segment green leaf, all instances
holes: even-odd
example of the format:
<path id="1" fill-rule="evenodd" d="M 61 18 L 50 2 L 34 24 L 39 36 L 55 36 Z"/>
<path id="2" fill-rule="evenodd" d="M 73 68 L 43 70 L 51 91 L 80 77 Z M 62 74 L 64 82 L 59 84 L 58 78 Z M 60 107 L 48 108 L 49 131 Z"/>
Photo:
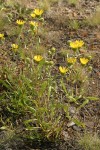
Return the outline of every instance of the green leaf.
<path id="1" fill-rule="evenodd" d="M 5 88 L 10 89 L 11 89 L 12 86 L 11 85 L 6 79 L 6 81 L 0 80 L 0 84 L 4 86 Z"/>
<path id="2" fill-rule="evenodd" d="M 27 105 L 27 108 L 33 113 L 37 112 L 36 111 L 33 107 Z"/>
<path id="3" fill-rule="evenodd" d="M 45 91 L 47 87 L 47 83 L 48 85 L 47 81 L 44 81 L 41 86 L 41 88 L 39 92 L 39 96 L 41 97 Z"/>
<path id="4" fill-rule="evenodd" d="M 61 84 L 64 91 L 67 95 L 68 95 L 65 84 L 64 84 L 63 80 L 61 80 Z"/>
<path id="5" fill-rule="evenodd" d="M 7 130 L 7 127 L 6 126 L 2 126 L 1 128 L 0 126 L 0 130 Z"/>
<path id="6" fill-rule="evenodd" d="M 66 117 L 70 119 L 71 118 L 69 112 L 69 105 L 64 105 L 64 107 L 63 107 L 65 114 L 66 112 Z"/>
<path id="7" fill-rule="evenodd" d="M 85 128 L 85 124 L 79 120 L 77 119 L 72 119 L 72 120 L 77 126 Z"/>
<path id="8" fill-rule="evenodd" d="M 76 109 L 78 110 L 85 106 L 85 105 L 89 103 L 89 100 L 87 99 Z"/>
<path id="9" fill-rule="evenodd" d="M 26 130 L 27 132 L 27 130 L 30 131 L 41 129 L 41 127 L 27 127 Z"/>
<path id="10" fill-rule="evenodd" d="M 89 100 L 95 101 L 100 99 L 97 97 L 87 97 L 88 101 Z"/>
<path id="11" fill-rule="evenodd" d="M 30 124 L 28 123 L 33 123 L 37 121 L 37 119 L 28 119 L 30 120 L 25 120 L 24 123 L 26 126 Z"/>

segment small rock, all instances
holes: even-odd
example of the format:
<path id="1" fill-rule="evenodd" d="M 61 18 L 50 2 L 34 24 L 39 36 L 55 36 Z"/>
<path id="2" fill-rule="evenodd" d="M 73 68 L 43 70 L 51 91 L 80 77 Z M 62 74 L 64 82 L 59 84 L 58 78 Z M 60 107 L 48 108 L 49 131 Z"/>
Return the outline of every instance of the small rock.
<path id="1" fill-rule="evenodd" d="M 68 123 L 67 126 L 68 127 L 74 126 L 75 124 L 75 123 L 71 121 L 71 122 Z"/>
<path id="2" fill-rule="evenodd" d="M 75 125 L 72 127 L 75 131 L 81 131 L 81 128 Z"/>
<path id="3" fill-rule="evenodd" d="M 72 106 L 69 108 L 69 112 L 72 114 L 75 114 L 76 110 L 76 108 Z"/>

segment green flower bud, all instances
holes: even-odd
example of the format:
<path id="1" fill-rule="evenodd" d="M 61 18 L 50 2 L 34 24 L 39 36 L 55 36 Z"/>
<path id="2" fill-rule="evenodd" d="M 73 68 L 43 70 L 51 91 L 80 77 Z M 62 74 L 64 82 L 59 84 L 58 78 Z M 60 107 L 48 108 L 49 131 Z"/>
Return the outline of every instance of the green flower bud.
<path id="1" fill-rule="evenodd" d="M 55 53 L 56 49 L 57 48 L 53 47 L 51 48 L 51 52 Z"/>
<path id="2" fill-rule="evenodd" d="M 92 58 L 91 54 L 90 56 L 87 57 L 91 60 Z"/>
<path id="3" fill-rule="evenodd" d="M 52 52 L 50 51 L 47 52 L 49 53 L 47 54 L 52 55 Z"/>
<path id="4" fill-rule="evenodd" d="M 88 69 L 90 71 L 92 71 L 93 68 L 91 67 L 93 66 L 89 66 Z"/>
<path id="5" fill-rule="evenodd" d="M 44 62 L 48 65 L 53 65 L 55 63 L 52 61 L 46 61 Z"/>

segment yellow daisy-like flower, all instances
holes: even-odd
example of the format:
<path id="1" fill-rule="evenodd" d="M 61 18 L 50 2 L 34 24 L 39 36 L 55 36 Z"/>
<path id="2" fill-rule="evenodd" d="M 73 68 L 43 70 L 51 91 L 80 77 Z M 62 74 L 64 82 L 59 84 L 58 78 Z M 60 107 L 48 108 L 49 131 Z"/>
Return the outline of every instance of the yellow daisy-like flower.
<path id="1" fill-rule="evenodd" d="M 41 9 L 35 9 L 34 11 L 35 15 L 40 16 L 43 14 L 43 10 Z"/>
<path id="2" fill-rule="evenodd" d="M 18 49 L 18 45 L 16 44 L 11 44 L 12 49 L 15 53 Z"/>
<path id="3" fill-rule="evenodd" d="M 59 65 L 59 69 L 60 73 L 65 74 L 68 70 L 68 68 L 60 66 Z"/>
<path id="4" fill-rule="evenodd" d="M 81 40 L 75 40 L 77 41 L 70 42 L 70 47 L 74 49 L 81 48 L 84 44 L 85 43 Z"/>
<path id="5" fill-rule="evenodd" d="M 37 22 L 31 21 L 30 24 L 31 26 L 37 28 L 38 27 L 38 23 Z"/>
<path id="6" fill-rule="evenodd" d="M 0 32 L 0 39 L 4 39 L 4 34 L 1 34 Z"/>
<path id="7" fill-rule="evenodd" d="M 67 62 L 70 64 L 74 64 L 76 62 L 76 58 L 74 57 L 69 57 L 68 59 L 67 57 Z"/>
<path id="8" fill-rule="evenodd" d="M 44 58 L 40 55 L 35 55 L 33 59 L 37 62 L 39 62 Z"/>
<path id="9" fill-rule="evenodd" d="M 82 65 L 86 65 L 89 61 L 89 59 L 85 58 L 80 58 L 80 61 Z"/>
<path id="10" fill-rule="evenodd" d="M 15 49 L 18 49 L 18 45 L 16 44 L 11 44 L 11 47 Z"/>
<path id="11" fill-rule="evenodd" d="M 16 23 L 20 26 L 24 25 L 25 23 L 25 21 L 21 20 L 17 20 Z"/>
<path id="12" fill-rule="evenodd" d="M 31 17 L 34 18 L 36 17 L 36 14 L 35 13 L 31 13 Z"/>

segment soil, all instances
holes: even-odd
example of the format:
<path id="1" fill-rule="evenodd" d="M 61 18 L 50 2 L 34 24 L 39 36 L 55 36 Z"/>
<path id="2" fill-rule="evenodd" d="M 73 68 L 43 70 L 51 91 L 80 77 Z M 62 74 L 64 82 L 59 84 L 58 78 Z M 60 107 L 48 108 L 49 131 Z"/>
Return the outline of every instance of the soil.
<path id="1" fill-rule="evenodd" d="M 67 0 L 66 0 L 53 4 L 51 7 L 44 15 L 46 23 L 46 32 L 44 36 L 40 34 L 44 47 L 45 45 L 49 48 L 53 46 L 57 49 L 57 54 L 58 56 L 62 49 L 63 50 L 67 49 L 68 45 L 67 41 L 77 39 L 81 39 L 86 43 L 87 47 L 88 47 L 87 52 L 93 54 L 94 58 L 91 64 L 93 68 L 91 75 L 91 79 L 88 91 L 88 94 L 92 96 L 100 97 L 100 24 L 94 25 L 88 24 L 84 21 L 94 15 L 95 15 L 96 11 L 99 6 L 100 9 L 100 4 L 99 0 L 80 0 L 78 4 L 76 6 L 72 4 L 68 4 Z M 21 141 L 20 140 L 16 141 L 16 140 L 9 143 L 2 147 L 1 150 L 19 150 L 17 149 L 24 150 L 82 150 L 82 148 L 78 145 L 76 136 L 77 137 L 83 133 L 84 131 L 74 126 L 69 128 L 66 127 L 63 135 L 64 137 L 64 141 L 57 142 L 53 143 L 47 141 L 42 143 L 40 142 L 35 142 L 31 143 L 30 141 L 25 141 L 25 139 Z M 98 133 L 99 137 L 100 135 L 100 101 L 91 101 L 88 105 L 79 112 L 80 118 L 85 122 L 86 126 L 86 130 L 92 133 Z M 1 54 L 2 58 L 1 64 L 2 64 L 7 60 L 11 61 L 9 55 L 4 53 L 2 50 Z M 32 7 L 38 6 L 35 1 L 31 1 L 28 7 Z M 78 21 L 79 25 L 79 27 L 77 27 L 73 26 L 73 21 Z M 61 61 L 60 57 L 58 57 L 57 63 L 57 64 L 61 63 Z M 72 22 L 72 24 L 69 23 Z"/>

